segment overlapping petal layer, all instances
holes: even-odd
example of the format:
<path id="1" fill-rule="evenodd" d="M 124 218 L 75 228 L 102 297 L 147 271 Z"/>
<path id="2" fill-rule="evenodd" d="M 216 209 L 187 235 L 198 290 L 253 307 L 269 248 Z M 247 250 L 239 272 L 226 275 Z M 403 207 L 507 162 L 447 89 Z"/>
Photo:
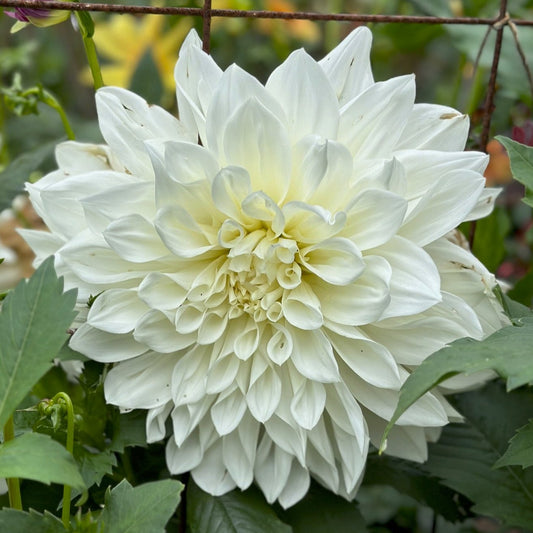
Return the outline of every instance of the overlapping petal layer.
<path id="1" fill-rule="evenodd" d="M 98 361 L 115 363 L 105 382 L 106 400 L 121 407 L 147 409 L 147 441 L 163 439 L 168 418 L 174 427 L 167 444 L 167 464 L 172 473 L 190 472 L 201 488 L 215 495 L 237 488 L 245 489 L 255 480 L 268 499 L 290 507 L 306 494 L 311 476 L 336 493 L 352 499 L 360 483 L 370 442 L 375 443 L 396 405 L 400 387 L 413 367 L 447 343 L 464 336 L 482 338 L 508 322 L 491 291 L 496 281 L 463 245 L 453 230 L 459 223 L 487 213 L 497 193 L 483 191 L 486 156 L 476 152 L 463 153 L 468 118 L 441 106 L 414 104 L 415 84 L 412 75 L 374 83 L 369 63 L 370 31 L 360 27 L 318 64 L 301 49 L 273 72 L 265 86 L 235 65 L 223 72 L 203 51 L 194 31 L 185 41 L 175 71 L 180 121 L 125 90 L 104 87 L 97 94 L 99 121 L 107 146 L 66 143 L 56 149 L 59 169 L 28 188 L 33 203 L 52 233 L 23 232 L 40 260 L 55 252 L 57 269 L 68 285 L 80 287 L 80 306 L 90 294 L 99 295 L 71 342 L 73 348 Z M 389 438 L 387 453 L 421 462 L 427 454 L 426 442 L 456 414 L 439 391 L 426 394 L 401 417 Z M 445 383 L 453 391 L 473 384 L 471 380 Z"/>

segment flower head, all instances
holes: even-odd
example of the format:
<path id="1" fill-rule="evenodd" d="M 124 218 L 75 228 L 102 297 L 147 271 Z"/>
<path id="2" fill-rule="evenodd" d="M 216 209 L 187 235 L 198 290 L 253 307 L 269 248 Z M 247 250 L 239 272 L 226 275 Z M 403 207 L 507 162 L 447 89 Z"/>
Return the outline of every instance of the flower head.
<path id="1" fill-rule="evenodd" d="M 40 8 L 30 8 L 24 7 L 22 8 L 15 8 L 14 11 L 5 11 L 6 15 L 17 20 L 17 22 L 12 27 L 11 32 L 14 33 L 22 29 L 29 24 L 39 27 L 46 27 L 64 22 L 70 18 L 70 11 L 60 10 L 51 10 Z"/>
<path id="2" fill-rule="evenodd" d="M 175 71 L 180 121 L 124 89 L 104 88 L 97 93 L 98 116 L 106 147 L 68 142 L 57 148 L 58 170 L 26 188 L 51 233 L 23 231 L 40 260 L 54 252 L 57 271 L 65 276 L 67 285 L 79 287 L 80 305 L 98 293 L 84 324 L 75 332 L 70 345 L 92 359 L 115 364 L 104 382 L 107 401 L 123 408 L 147 409 L 147 441 L 164 439 L 166 420 L 170 417 L 173 429 L 165 452 L 171 473 L 189 471 L 203 489 L 215 495 L 256 482 L 269 500 L 289 507 L 305 495 L 311 476 L 336 493 L 352 499 L 360 483 L 370 442 L 378 443 L 407 374 L 435 350 L 460 337 L 482 338 L 508 322 L 492 293 L 495 278 L 474 258 L 454 229 L 459 223 L 490 213 L 496 192 L 484 189 L 485 154 L 463 151 L 468 130 L 468 118 L 443 106 L 414 104 L 415 86 L 413 75 L 374 83 L 369 61 L 371 33 L 360 27 L 318 64 L 302 50 L 296 51 L 262 84 L 234 64 L 224 72 L 201 49 L 199 37 L 192 31 L 183 45 Z M 400 419 L 388 438 L 387 453 L 422 462 L 427 456 L 427 441 L 437 438 L 441 427 L 459 416 L 444 398 L 441 390 L 424 395 Z M 479 376 L 446 381 L 446 390 L 456 390 L 480 381 Z"/>

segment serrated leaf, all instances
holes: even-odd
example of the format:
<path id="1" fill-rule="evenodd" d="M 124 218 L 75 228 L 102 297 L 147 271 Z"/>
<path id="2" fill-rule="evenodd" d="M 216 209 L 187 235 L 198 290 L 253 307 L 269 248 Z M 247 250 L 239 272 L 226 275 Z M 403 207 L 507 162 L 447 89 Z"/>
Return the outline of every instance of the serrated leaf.
<path id="1" fill-rule="evenodd" d="M 103 533 L 164 533 L 166 524 L 178 506 L 184 485 L 177 480 L 164 480 L 146 483 L 133 488 L 125 478 L 112 490 L 106 493 L 104 509 L 97 522 L 103 527 Z"/>
<path id="2" fill-rule="evenodd" d="M 43 515 L 32 510 L 27 512 L 11 509 L 4 509 L 0 511 L 0 531 L 6 532 L 57 533 L 63 533 L 66 531 L 61 521 L 56 517 L 47 512 Z"/>
<path id="3" fill-rule="evenodd" d="M 494 466 L 498 468 L 509 465 L 517 465 L 522 466 L 522 468 L 533 466 L 533 419 L 528 422 L 528 424 L 518 429 L 516 435 L 510 440 L 510 444 L 504 455 L 498 460 Z"/>
<path id="4" fill-rule="evenodd" d="M 11 203 L 14 197 L 22 192 L 24 188 L 24 184 L 29 178 L 31 173 L 38 169 L 45 160 L 52 155 L 59 139 L 45 144 L 29 152 L 24 153 L 12 161 L 4 170 L 0 172 L 0 211 L 9 207 L 11 207 Z"/>
<path id="5" fill-rule="evenodd" d="M 0 397 L 0 427 L 4 426 L 9 417 L 17 406 L 52 365 L 53 359 L 67 338 L 66 331 L 75 317 L 74 306 L 76 299 L 76 290 L 71 290 L 63 294 L 63 279 L 57 277 L 53 265 L 53 258 L 49 257 L 38 269 L 29 280 L 22 280 L 4 301 L 0 315 Z"/>
<path id="6" fill-rule="evenodd" d="M 244 492 L 236 490 L 219 497 L 212 496 L 204 492 L 191 480 L 187 488 L 187 523 L 191 533 L 291 533 L 291 528 L 280 520 L 255 487 L 251 488 Z"/>
<path id="7" fill-rule="evenodd" d="M 322 533 L 326 532 L 343 533 L 366 533 L 367 529 L 363 518 L 355 502 L 349 502 L 318 485 L 313 483 L 307 495 L 299 502 L 285 511 L 282 515 L 282 519 L 291 526 L 294 533 Z"/>
<path id="8" fill-rule="evenodd" d="M 517 526 L 529 528 L 533 522 L 533 471 L 507 466 L 497 469 L 493 468 L 494 463 L 502 457 L 509 438 L 517 424 L 521 424 L 533 414 L 533 396 L 530 391 L 524 389 L 508 393 L 497 383 L 491 383 L 482 390 L 459 395 L 454 404 L 466 418 L 466 423 L 446 426 L 438 442 L 429 446 L 429 459 L 424 467 L 433 475 L 440 477 L 447 486 L 465 495 L 474 503 L 473 510 L 480 514 L 491 516 L 503 521 L 506 526 Z"/>
<path id="9" fill-rule="evenodd" d="M 84 449 L 80 449 L 76 455 L 76 459 L 79 465 L 81 474 L 88 489 L 95 484 L 99 485 L 104 476 L 112 473 L 113 467 L 117 465 L 117 460 L 115 454 L 108 450 L 98 453 L 91 453 Z"/>
<path id="10" fill-rule="evenodd" d="M 468 338 L 458 340 L 434 353 L 412 372 L 401 388 L 398 405 L 391 420 L 388 424 L 383 437 L 383 443 L 391 428 L 401 415 L 417 400 L 424 394 L 444 380 L 460 373 L 470 374 L 483 370 L 492 369 L 507 380 L 507 389 L 512 390 L 533 381 L 533 366 L 531 362 L 531 346 L 533 346 L 533 318 L 525 317 L 517 321 L 523 324 L 519 327 L 513 326 L 505 327 L 497 331 L 481 342 Z"/>
<path id="11" fill-rule="evenodd" d="M 400 494 L 409 496 L 421 504 L 429 507 L 448 521 L 455 522 L 465 518 L 466 514 L 462 505 L 458 504 L 456 492 L 442 485 L 438 479 L 424 471 L 421 465 L 408 461 L 388 456 L 379 456 L 375 454 L 370 454 L 367 459 L 365 475 L 363 485 L 388 485 L 396 489 Z"/>
<path id="12" fill-rule="evenodd" d="M 37 433 L 26 433 L 21 436 L 0 445 L 0 477 L 9 478 L 19 478 L 30 479 L 48 484 L 52 483 L 65 484 L 80 490 L 85 489 L 85 484 L 71 455 L 63 446 L 46 435 Z"/>
<path id="13" fill-rule="evenodd" d="M 533 147 L 527 146 L 502 136 L 495 137 L 506 149 L 509 156 L 511 169 L 514 179 L 526 186 L 526 196 L 523 200 L 527 205 L 533 205 L 532 197 L 533 183 Z"/>

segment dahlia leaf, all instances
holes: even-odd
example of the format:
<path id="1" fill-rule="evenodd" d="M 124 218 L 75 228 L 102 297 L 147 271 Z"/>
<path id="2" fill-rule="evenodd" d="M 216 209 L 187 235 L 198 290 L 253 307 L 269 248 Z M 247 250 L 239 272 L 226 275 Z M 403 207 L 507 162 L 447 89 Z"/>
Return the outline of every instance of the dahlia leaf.
<path id="1" fill-rule="evenodd" d="M 281 521 L 256 489 L 252 488 L 244 492 L 234 491 L 218 497 L 212 496 L 202 491 L 192 480 L 187 487 L 187 523 L 192 533 L 201 533 L 213 531 L 220 533 L 288 533 L 292 531 L 291 527 Z"/>
<path id="2" fill-rule="evenodd" d="M 458 340 L 436 352 L 426 359 L 420 366 L 416 368 L 402 386 L 397 407 L 385 431 L 382 441 L 381 450 L 383 450 L 388 433 L 400 416 L 414 403 L 432 388 L 447 379 L 460 373 L 470 374 L 484 370 L 491 369 L 507 380 L 507 390 L 509 391 L 533 381 L 533 365 L 531 365 L 531 348 L 533 341 L 533 318 L 525 317 L 515 322 L 521 326 L 508 326 L 497 331 L 481 342 L 468 338 Z"/>
<path id="3" fill-rule="evenodd" d="M 375 454 L 369 454 L 367 461 L 364 482 L 364 486 L 376 486 L 388 485 L 397 490 L 400 494 L 409 496 L 421 504 L 429 507 L 448 521 L 455 522 L 465 518 L 464 507 L 467 507 L 466 502 L 458 502 L 456 492 L 442 485 L 439 479 L 424 472 L 423 467 L 413 462 L 387 456 L 379 456 Z"/>
<path id="4" fill-rule="evenodd" d="M 283 520 L 290 524 L 294 533 L 320 533 L 327 531 L 338 533 L 347 533 L 351 532 L 366 533 L 367 531 L 364 520 L 355 502 L 349 502 L 313 482 L 310 490 L 304 499 L 285 511 L 282 516 Z"/>
<path id="5" fill-rule="evenodd" d="M 503 457 L 509 440 L 515 429 L 533 416 L 533 395 L 530 390 L 524 389 L 507 393 L 499 382 L 493 382 L 481 390 L 458 395 L 454 404 L 465 417 L 467 422 L 460 424 L 451 424 L 445 428 L 439 441 L 429 446 L 429 460 L 423 468 L 433 475 L 440 477 L 445 485 L 467 496 L 474 504 L 472 510 L 477 513 L 494 517 L 502 521 L 509 526 L 519 526 L 529 528 L 533 522 L 533 470 L 509 466 L 494 469 L 494 464 Z"/>
<path id="6" fill-rule="evenodd" d="M 506 149 L 508 153 L 510 161 L 511 169 L 514 179 L 526 186 L 526 195 L 522 201 L 533 208 L 533 200 L 532 196 L 533 188 L 533 147 L 530 147 L 502 136 L 495 137 Z"/>
<path id="7" fill-rule="evenodd" d="M 85 488 L 85 483 L 72 456 L 63 446 L 46 435 L 37 433 L 26 433 L 21 436 L 0 445 L 0 477 L 9 478 L 19 478 L 30 479 L 48 484 L 53 483 L 66 484 L 81 491 Z"/>
<path id="8" fill-rule="evenodd" d="M 103 533 L 145 533 L 149 531 L 153 533 L 164 533 L 166 524 L 173 514 L 179 503 L 184 485 L 177 480 L 164 480 L 146 483 L 133 488 L 125 478 L 112 490 L 106 493 L 104 509 L 98 521 L 103 528 Z"/>
<path id="9" fill-rule="evenodd" d="M 43 515 L 33 510 L 27 512 L 6 508 L 0 511 L 0 531 L 25 531 L 35 533 L 63 533 L 66 531 L 61 521 L 53 515 L 47 512 Z"/>
<path id="10" fill-rule="evenodd" d="M 33 387 L 52 365 L 52 361 L 67 338 L 67 330 L 76 315 L 73 310 L 76 299 L 76 289 L 63 293 L 63 278 L 58 278 L 54 270 L 52 256 L 42 264 L 30 279 L 21 281 L 13 291 L 5 298 L 0 315 L 0 400 L 0 427 L 3 427 L 12 412 Z"/>
<path id="11" fill-rule="evenodd" d="M 22 192 L 24 188 L 24 183 L 29 180 L 31 173 L 38 169 L 41 164 L 50 156 L 51 156 L 58 141 L 56 140 L 45 144 L 30 152 L 25 152 L 11 162 L 4 170 L 0 172 L 0 211 L 7 208 L 11 207 L 11 203 L 14 197 Z"/>
<path id="12" fill-rule="evenodd" d="M 494 466 L 497 468 L 510 465 L 518 465 L 527 468 L 533 466 L 533 418 L 528 423 L 528 424 L 518 429 L 514 437 L 510 440 L 510 444 L 504 455 L 498 460 Z"/>

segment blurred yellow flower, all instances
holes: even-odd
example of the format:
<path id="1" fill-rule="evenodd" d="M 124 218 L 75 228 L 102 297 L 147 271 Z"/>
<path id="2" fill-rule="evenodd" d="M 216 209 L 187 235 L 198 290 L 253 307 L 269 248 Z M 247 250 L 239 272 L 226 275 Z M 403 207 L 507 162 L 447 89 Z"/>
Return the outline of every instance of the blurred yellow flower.
<path id="1" fill-rule="evenodd" d="M 140 17 L 126 15 L 112 15 L 104 21 L 97 22 L 94 39 L 98 53 L 107 63 L 102 64 L 102 75 L 106 84 L 128 88 L 139 63 L 145 54 L 150 50 L 165 90 L 173 92 L 175 85 L 173 74 L 173 70 L 178 54 L 178 49 L 192 25 L 190 19 L 182 18 L 169 29 L 165 31 L 165 23 L 166 17 L 159 15 L 147 15 Z M 82 79 L 88 83 L 93 83 L 88 70 L 82 74 Z"/>

